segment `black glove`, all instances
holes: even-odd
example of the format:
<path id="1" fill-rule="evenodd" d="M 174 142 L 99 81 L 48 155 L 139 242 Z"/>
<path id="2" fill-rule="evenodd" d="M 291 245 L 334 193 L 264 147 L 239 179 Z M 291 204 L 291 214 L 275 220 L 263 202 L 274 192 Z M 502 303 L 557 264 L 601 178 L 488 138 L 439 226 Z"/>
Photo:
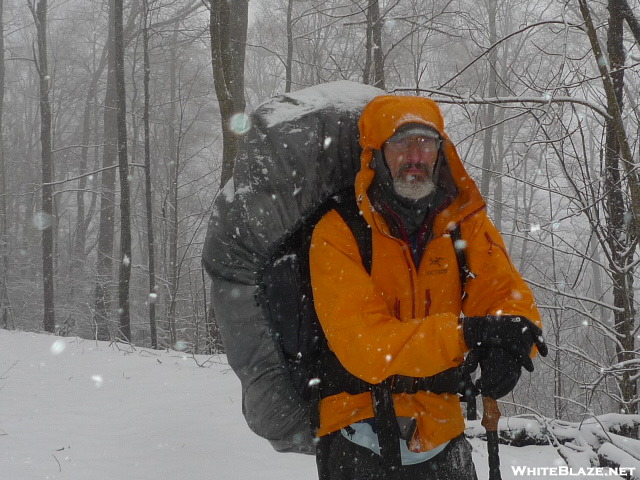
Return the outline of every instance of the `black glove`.
<path id="1" fill-rule="evenodd" d="M 514 389 L 521 376 L 521 366 L 513 355 L 501 347 L 490 348 L 479 348 L 481 373 L 481 377 L 476 382 L 476 386 L 481 392 L 483 396 L 498 399 L 506 395 Z"/>
<path id="2" fill-rule="evenodd" d="M 473 349 L 467 353 L 464 361 L 461 366 L 462 379 L 459 384 L 457 393 L 463 397 L 463 401 L 468 402 L 480 394 L 480 391 L 472 381 L 471 376 L 475 371 L 479 365 L 480 355 L 479 349 Z"/>
<path id="3" fill-rule="evenodd" d="M 524 317 L 520 316 L 504 315 L 506 316 L 466 317 L 461 319 L 463 330 L 464 339 L 469 349 L 492 347 L 501 347 L 515 357 L 516 361 L 531 373 L 534 369 L 530 354 L 534 342 L 537 346 L 539 353 L 544 357 L 549 352 L 542 336 L 542 330 L 532 322 Z"/>

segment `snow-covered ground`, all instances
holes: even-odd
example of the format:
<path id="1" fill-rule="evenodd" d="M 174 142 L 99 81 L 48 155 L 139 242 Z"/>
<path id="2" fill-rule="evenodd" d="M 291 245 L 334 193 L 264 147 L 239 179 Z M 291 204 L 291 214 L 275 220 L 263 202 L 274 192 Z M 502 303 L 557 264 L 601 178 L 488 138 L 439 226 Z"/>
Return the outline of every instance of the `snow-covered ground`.
<path id="1" fill-rule="evenodd" d="M 173 351 L 158 351 L 73 338 L 63 338 L 41 334 L 0 330 L 0 480 L 63 479 L 94 480 L 161 480 L 165 479 L 258 480 L 309 480 L 317 478 L 314 457 L 294 454 L 277 454 L 268 443 L 250 432 L 242 417 L 239 382 L 222 357 L 192 356 Z M 501 447 L 503 480 L 522 478 L 542 478 L 537 475 L 516 475 L 511 466 L 556 467 L 565 465 L 552 447 Z M 472 438 L 479 480 L 488 479 L 485 443 Z M 579 476 L 548 476 L 554 479 L 575 479 Z M 620 478 L 589 476 L 588 478 Z"/>

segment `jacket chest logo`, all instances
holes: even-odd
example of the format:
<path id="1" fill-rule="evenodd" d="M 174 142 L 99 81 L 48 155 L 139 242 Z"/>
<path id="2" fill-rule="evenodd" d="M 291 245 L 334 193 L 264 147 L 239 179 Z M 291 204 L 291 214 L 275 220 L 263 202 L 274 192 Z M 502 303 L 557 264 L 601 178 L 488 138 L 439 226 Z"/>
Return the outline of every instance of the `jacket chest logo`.
<path id="1" fill-rule="evenodd" d="M 444 262 L 445 258 L 440 256 L 428 257 L 428 263 L 429 269 L 424 273 L 427 275 L 440 275 L 448 273 L 448 267 L 449 265 Z"/>
<path id="2" fill-rule="evenodd" d="M 444 259 L 444 257 L 432 257 L 430 258 L 429 259 L 429 265 L 433 267 L 440 267 L 442 266 L 441 263 Z"/>

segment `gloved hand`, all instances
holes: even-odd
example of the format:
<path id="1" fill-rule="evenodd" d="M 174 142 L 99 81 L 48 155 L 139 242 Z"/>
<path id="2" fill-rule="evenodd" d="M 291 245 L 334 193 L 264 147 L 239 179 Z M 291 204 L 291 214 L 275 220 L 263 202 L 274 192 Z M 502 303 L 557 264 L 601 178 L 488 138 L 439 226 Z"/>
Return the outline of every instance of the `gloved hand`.
<path id="1" fill-rule="evenodd" d="M 469 351 L 462 365 L 464 381 L 458 393 L 464 397 L 466 402 L 471 397 L 481 394 L 494 399 L 498 399 L 504 396 L 514 389 L 521 375 L 521 367 L 513 355 L 499 347 L 478 347 Z M 479 364 L 481 368 L 481 376 L 474 384 L 469 377 L 477 368 Z"/>
<path id="2" fill-rule="evenodd" d="M 464 339 L 467 345 L 471 349 L 490 347 L 501 347 L 512 355 L 518 363 L 531 373 L 534 369 L 530 356 L 531 348 L 535 342 L 541 355 L 546 356 L 548 352 L 547 346 L 542 336 L 542 330 L 532 322 L 524 317 L 520 316 L 505 315 L 503 316 L 466 317 L 461 318 Z"/>
<path id="3" fill-rule="evenodd" d="M 521 376 L 521 366 L 513 355 L 501 347 L 479 348 L 480 357 L 479 361 L 481 369 L 481 376 L 476 382 L 476 386 L 484 396 L 489 397 L 494 399 L 498 399 L 506 395 L 514 389 Z"/>

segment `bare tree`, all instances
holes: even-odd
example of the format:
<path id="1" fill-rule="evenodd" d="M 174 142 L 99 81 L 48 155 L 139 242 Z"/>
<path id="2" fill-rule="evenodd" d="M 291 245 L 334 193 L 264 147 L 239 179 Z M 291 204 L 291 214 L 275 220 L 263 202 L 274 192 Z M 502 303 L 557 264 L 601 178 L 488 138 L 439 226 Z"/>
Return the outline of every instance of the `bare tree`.
<path id="1" fill-rule="evenodd" d="M 481 189 L 481 193 L 485 198 L 489 198 L 489 191 L 493 163 L 492 159 L 494 126 L 495 120 L 495 106 L 492 102 L 486 106 L 485 123 L 485 128 L 483 142 L 483 151 Z M 496 49 L 492 49 L 488 58 L 489 73 L 488 78 L 488 87 L 487 96 L 491 98 L 498 96 L 497 85 L 497 70 L 498 66 Z M 497 40 L 496 18 L 497 12 L 497 0 L 486 0 L 485 5 L 487 6 L 489 35 L 489 44 L 493 45 Z"/>
<path id="2" fill-rule="evenodd" d="M 167 123 L 167 152 L 166 159 L 168 164 L 169 186 L 167 193 L 166 225 L 167 231 L 166 239 L 168 243 L 168 257 L 165 261 L 168 285 L 167 318 L 170 341 L 170 345 L 175 345 L 177 340 L 176 325 L 176 310 L 179 280 L 178 275 L 178 224 L 179 220 L 178 209 L 178 190 L 180 166 L 180 158 L 178 146 L 177 121 L 177 75 L 178 63 L 176 48 L 179 24 L 177 21 L 172 34 L 173 41 L 170 49 L 169 72 L 169 109 Z"/>
<path id="3" fill-rule="evenodd" d="M 610 248 L 610 266 L 612 271 L 614 304 L 614 328 L 619 337 L 616 347 L 618 363 L 623 366 L 628 362 L 635 360 L 635 318 L 636 310 L 634 302 L 633 280 L 634 266 L 633 258 L 640 230 L 640 214 L 639 207 L 640 180 L 633 166 L 633 162 L 621 113 L 623 106 L 625 51 L 623 45 L 623 26 L 624 18 L 622 6 L 617 0 L 610 0 L 608 6 L 610 16 L 608 28 L 607 47 L 610 65 L 608 65 L 601 49 L 586 0 L 580 0 L 580 7 L 595 58 L 599 68 L 607 97 L 607 105 L 610 116 L 606 124 L 605 166 L 606 166 L 608 230 L 606 237 Z M 637 413 L 640 409 L 640 403 L 637 397 L 638 381 L 633 369 L 622 367 L 616 378 L 620 388 L 620 408 L 629 413 Z M 624 218 L 628 209 L 623 197 L 623 187 L 629 185 L 631 220 Z M 624 165 L 627 175 L 626 181 L 622 181 L 620 162 Z"/>
<path id="4" fill-rule="evenodd" d="M 366 30 L 366 42 L 365 46 L 366 54 L 365 64 L 363 76 L 363 82 L 374 86 L 383 89 L 385 88 L 384 73 L 384 55 L 382 47 L 382 32 L 383 20 L 380 14 L 379 0 L 370 0 L 366 10 L 367 29 Z"/>
<path id="5" fill-rule="evenodd" d="M 86 259 L 86 251 L 87 233 L 91 218 L 91 212 L 97 197 L 94 193 L 92 197 L 92 203 L 88 212 L 85 203 L 85 198 L 87 187 L 87 175 L 82 175 L 88 171 L 92 118 L 97 116 L 96 100 L 98 85 L 103 72 L 107 64 L 108 46 L 105 46 L 98 61 L 87 90 L 84 109 L 82 119 L 82 127 L 81 148 L 79 172 L 81 176 L 78 180 L 78 190 L 76 193 L 77 211 L 76 222 L 76 234 L 75 249 L 73 261 L 73 266 L 76 271 L 82 267 Z"/>
<path id="6" fill-rule="evenodd" d="M 100 199 L 100 213 L 97 246 L 97 269 L 93 311 L 96 340 L 107 340 L 111 337 L 108 327 L 110 313 L 110 287 L 112 280 L 115 221 L 115 190 L 116 182 L 115 171 L 112 167 L 116 166 L 117 150 L 117 93 L 115 79 L 114 21 L 115 9 L 114 0 L 108 0 L 109 6 L 108 36 L 107 43 L 108 52 L 106 93 L 104 99 L 104 144 L 103 148 Z"/>
<path id="7" fill-rule="evenodd" d="M 4 0 L 0 0 L 0 328 L 8 328 L 12 325 L 10 300 L 8 293 L 9 240 L 8 231 L 8 223 L 7 200 L 8 195 L 7 186 L 7 169 L 5 159 L 5 150 L 3 137 L 4 133 L 3 119 L 4 113 L 5 79 L 5 65 L 4 56 L 5 52 L 4 41 Z"/>
<path id="8" fill-rule="evenodd" d="M 223 0 L 205 0 L 210 11 L 210 26 L 212 66 L 216 92 L 220 108 L 223 136 L 223 158 L 221 180 L 222 186 L 232 177 L 233 165 L 241 140 L 236 128 L 232 125 L 232 119 L 235 114 L 244 113 L 245 107 L 244 80 L 244 65 L 248 20 L 248 0 L 235 0 L 231 2 Z"/>
<path id="9" fill-rule="evenodd" d="M 149 279 L 149 292 L 148 301 L 150 332 L 152 349 L 158 348 L 158 342 L 156 318 L 156 308 L 157 290 L 155 274 L 155 243 L 153 221 L 153 200 L 151 162 L 150 133 L 150 121 L 149 117 L 150 101 L 150 69 L 151 71 L 149 52 L 149 9 L 148 0 L 142 0 L 143 13 L 142 17 L 143 27 L 143 58 L 144 108 L 143 114 L 144 134 L 144 154 L 145 176 L 145 198 Z"/>
<path id="10" fill-rule="evenodd" d="M 132 256 L 131 237 L 130 193 L 129 182 L 129 165 L 127 147 L 127 130 L 124 46 L 123 5 L 123 0 L 115 0 L 114 23 L 114 37 L 115 76 L 117 103 L 118 156 L 120 188 L 120 259 L 118 288 L 119 322 L 120 332 L 126 341 L 131 341 L 130 300 L 129 301 Z"/>
<path id="11" fill-rule="evenodd" d="M 634 303 L 633 280 L 634 268 L 633 264 L 635 248 L 628 248 L 638 240 L 625 218 L 626 207 L 624 199 L 622 178 L 624 174 L 620 166 L 620 152 L 614 122 L 606 121 L 606 134 L 605 155 L 606 209 L 608 216 L 608 233 L 607 237 L 611 254 L 611 266 L 613 274 L 613 285 L 614 305 L 622 310 L 614 312 L 615 327 L 622 337 L 616 349 L 619 363 L 633 359 L 630 355 L 633 350 L 633 322 L 636 312 Z M 619 3 L 615 0 L 610 0 L 608 5 L 609 15 L 607 34 L 607 50 L 611 71 L 611 78 L 617 103 L 621 111 L 623 110 L 625 49 L 623 45 L 623 24 L 624 20 Z M 630 372 L 624 371 L 620 383 L 623 401 L 621 407 L 627 409 L 635 394 L 634 382 L 630 381 Z"/>
<path id="12" fill-rule="evenodd" d="M 285 92 L 291 92 L 292 82 L 293 58 L 294 50 L 293 17 L 293 6 L 294 0 L 288 0 L 287 7 L 286 21 L 287 43 L 287 48 L 285 66 Z"/>
<path id="13" fill-rule="evenodd" d="M 28 5 L 32 13 L 36 28 L 38 49 L 35 60 L 39 78 L 39 95 L 41 128 L 40 133 L 42 168 L 42 241 L 43 277 L 44 297 L 44 330 L 53 333 L 55 329 L 54 288 L 54 231 L 53 227 L 54 209 L 53 187 L 54 171 L 51 137 L 52 125 L 52 115 L 49 95 L 50 81 L 48 66 L 47 47 L 47 0 L 42 0 L 29 0 Z"/>

